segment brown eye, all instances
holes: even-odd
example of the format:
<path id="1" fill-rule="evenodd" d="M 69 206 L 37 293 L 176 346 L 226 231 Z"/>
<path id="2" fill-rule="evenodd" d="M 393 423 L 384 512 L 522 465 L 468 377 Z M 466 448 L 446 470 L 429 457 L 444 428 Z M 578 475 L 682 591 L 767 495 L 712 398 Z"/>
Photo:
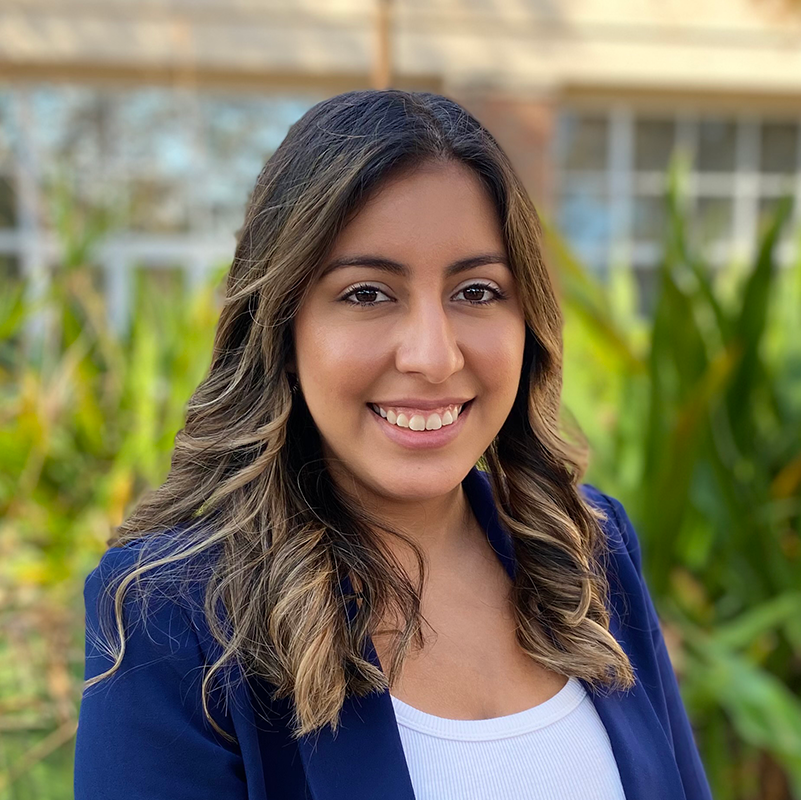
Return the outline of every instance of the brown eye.
<path id="1" fill-rule="evenodd" d="M 351 306 L 366 307 L 374 306 L 380 304 L 379 302 L 369 299 L 378 294 L 382 294 L 387 295 L 378 288 L 368 284 L 361 284 L 351 289 L 344 295 L 339 300 Z M 357 297 L 366 298 L 367 302 L 360 302 L 356 300 L 350 300 L 351 297 Z"/>
<path id="2" fill-rule="evenodd" d="M 467 299 L 473 305 L 487 305 L 506 298 L 506 294 L 502 291 L 490 285 L 481 283 L 475 283 L 461 290 L 460 293 L 470 293 Z M 487 292 L 491 292 L 493 296 L 489 299 L 483 300 L 475 299 Z"/>

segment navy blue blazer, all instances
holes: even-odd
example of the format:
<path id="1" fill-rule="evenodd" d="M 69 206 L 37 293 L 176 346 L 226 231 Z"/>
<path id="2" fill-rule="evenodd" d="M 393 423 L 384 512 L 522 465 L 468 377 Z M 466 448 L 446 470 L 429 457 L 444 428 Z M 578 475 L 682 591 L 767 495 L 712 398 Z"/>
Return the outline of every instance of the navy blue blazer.
<path id="1" fill-rule="evenodd" d="M 215 720 L 237 740 L 229 743 L 209 726 L 201 707 L 201 680 L 204 664 L 216 658 L 219 651 L 195 605 L 167 596 L 149 607 L 147 629 L 138 624 L 130 631 L 123 663 L 118 673 L 83 693 L 75 752 L 75 800 L 355 800 L 414 800 L 414 795 L 389 692 L 345 699 L 339 731 L 333 736 L 330 726 L 295 741 L 289 735 L 290 700 L 273 701 L 266 683 L 252 678 L 239 684 L 233 702 L 211 707 Z M 620 502 L 586 483 L 580 487 L 586 499 L 609 514 L 605 528 L 610 545 L 611 631 L 631 659 L 637 684 L 627 691 L 594 691 L 584 682 L 610 739 L 627 800 L 711 800 L 711 794 L 653 605 L 642 576 L 639 543 L 631 523 Z M 136 559 L 137 541 L 107 551 L 85 584 L 87 638 L 85 677 L 91 679 L 113 663 L 96 643 L 98 595 Z M 498 520 L 487 474 L 474 467 L 462 482 L 473 511 L 511 577 L 516 566 L 509 536 Z M 380 668 L 374 647 L 368 639 L 365 655 Z"/>

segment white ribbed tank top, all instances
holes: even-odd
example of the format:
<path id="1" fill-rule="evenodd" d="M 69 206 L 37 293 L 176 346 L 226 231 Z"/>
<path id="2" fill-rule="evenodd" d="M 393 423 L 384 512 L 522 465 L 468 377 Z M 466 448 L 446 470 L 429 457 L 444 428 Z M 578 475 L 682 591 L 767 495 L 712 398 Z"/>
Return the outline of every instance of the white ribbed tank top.
<path id="1" fill-rule="evenodd" d="M 428 714 L 391 696 L 416 800 L 626 800 L 606 730 L 582 684 L 572 676 L 558 693 L 543 703 L 518 713 L 489 719 L 469 720 L 449 719 Z"/>

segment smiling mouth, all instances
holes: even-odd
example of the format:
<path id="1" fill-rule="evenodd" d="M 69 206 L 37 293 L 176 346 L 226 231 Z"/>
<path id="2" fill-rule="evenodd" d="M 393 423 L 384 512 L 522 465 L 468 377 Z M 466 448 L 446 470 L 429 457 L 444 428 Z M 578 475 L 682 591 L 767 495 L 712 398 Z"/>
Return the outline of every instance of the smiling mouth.
<path id="1" fill-rule="evenodd" d="M 463 404 L 459 412 L 460 417 L 472 404 L 475 398 L 473 398 Z M 372 403 L 366 403 L 366 405 L 370 410 L 374 414 L 385 421 L 387 421 L 376 409 Z M 402 426 L 395 426 L 405 430 L 413 430 L 409 428 Z M 422 431 L 414 431 L 420 433 L 433 432 L 429 430 L 424 430 Z M 449 427 L 449 425 L 445 425 L 444 427 Z"/>

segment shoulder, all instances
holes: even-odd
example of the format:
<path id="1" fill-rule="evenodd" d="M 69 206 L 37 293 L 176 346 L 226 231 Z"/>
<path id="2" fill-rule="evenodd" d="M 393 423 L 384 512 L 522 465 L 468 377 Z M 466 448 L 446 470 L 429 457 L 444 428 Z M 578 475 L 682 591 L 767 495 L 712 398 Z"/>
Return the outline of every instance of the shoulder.
<path id="1" fill-rule="evenodd" d="M 126 640 L 125 659 L 130 664 L 142 657 L 174 657 L 205 661 L 214 648 L 203 610 L 205 587 L 214 562 L 210 555 L 172 560 L 181 554 L 183 545 L 177 530 L 149 535 L 108 549 L 84 581 L 87 657 L 93 658 L 98 672 L 108 668 L 113 661 L 108 661 L 119 642 L 119 621 L 123 626 Z"/>
<path id="2" fill-rule="evenodd" d="M 111 547 L 103 553 L 98 564 L 85 579 L 83 596 L 101 598 L 111 596 L 123 585 L 131 596 L 145 595 L 150 599 L 158 598 L 159 603 L 185 604 L 188 596 L 199 590 L 200 574 L 195 571 L 202 560 L 182 558 L 182 544 L 177 529 L 144 536 L 121 545 Z"/>
<path id="3" fill-rule="evenodd" d="M 602 511 L 605 516 L 602 526 L 605 534 L 608 557 L 606 565 L 607 574 L 610 584 L 610 601 L 612 610 L 622 625 L 636 631 L 650 632 L 659 628 L 658 616 L 643 573 L 640 541 L 635 528 L 624 506 L 621 501 L 590 484 L 580 484 L 580 491 L 585 500 Z"/>
<path id="4" fill-rule="evenodd" d="M 217 550 L 208 549 L 198 550 L 196 539 L 190 540 L 183 535 L 183 529 L 179 527 L 167 531 L 148 534 L 121 545 L 112 546 L 103 553 L 98 564 L 85 579 L 85 590 L 112 591 L 124 581 L 131 582 L 135 576 L 137 588 L 144 586 L 155 590 L 164 599 L 175 599 L 196 592 L 207 582 L 214 568 Z"/>
<path id="5" fill-rule="evenodd" d="M 635 530 L 622 503 L 616 498 L 602 491 L 593 485 L 585 483 L 579 486 L 580 493 L 587 502 L 604 513 L 605 519 L 601 524 L 607 537 L 607 543 L 611 554 L 619 556 L 626 554 L 635 565 L 637 569 L 641 569 L 641 553 L 639 540 Z"/>
<path id="6" fill-rule="evenodd" d="M 237 747 L 224 741 L 205 714 L 206 707 L 216 725 L 230 737 L 235 737 L 235 726 L 221 685 L 215 680 L 203 699 L 208 666 L 217 660 L 218 654 L 204 646 L 200 615 L 195 613 L 195 601 L 175 585 L 175 574 L 157 566 L 151 570 L 152 583 L 143 580 L 139 585 L 129 577 L 158 553 L 164 554 L 165 541 L 154 541 L 160 534 L 153 534 L 153 542 L 146 538 L 108 549 L 85 581 L 86 627 L 84 676 L 76 750 L 76 797 L 119 797 L 119 786 L 114 783 L 124 773 L 129 796 L 154 797 L 157 785 L 187 767 L 191 774 L 182 778 L 182 790 L 208 767 L 204 785 L 212 797 L 211 786 L 226 781 L 226 755 L 221 759 L 217 744 L 237 754 Z M 127 589 L 118 603 L 117 589 Z M 232 761 L 230 770 L 239 769 L 239 761 Z M 139 765 L 148 764 L 152 769 L 140 770 Z"/>

